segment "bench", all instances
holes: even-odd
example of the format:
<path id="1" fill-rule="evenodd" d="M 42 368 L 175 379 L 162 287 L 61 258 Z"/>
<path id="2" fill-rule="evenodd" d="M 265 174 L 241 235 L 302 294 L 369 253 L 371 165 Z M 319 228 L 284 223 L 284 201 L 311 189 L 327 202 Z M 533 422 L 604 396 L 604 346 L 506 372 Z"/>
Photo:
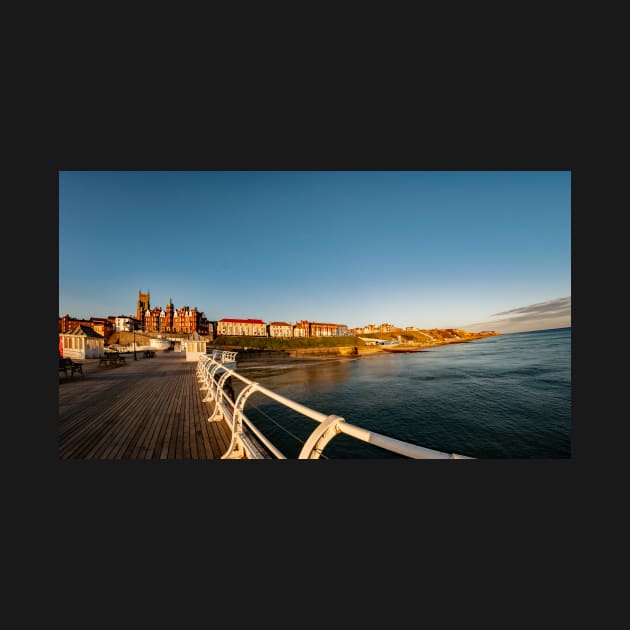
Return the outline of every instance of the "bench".
<path id="1" fill-rule="evenodd" d="M 111 367 L 118 366 L 126 364 L 126 360 L 124 356 L 116 352 L 107 352 L 104 356 L 100 357 L 99 362 L 99 367 L 103 366 L 107 367 Z"/>
<path id="2" fill-rule="evenodd" d="M 65 376 L 68 376 L 68 372 L 70 372 L 70 376 L 73 376 L 75 372 L 80 373 L 83 377 L 82 364 L 74 362 L 69 358 L 65 358 L 59 357 L 59 372 L 63 372 Z"/>
<path id="3" fill-rule="evenodd" d="M 154 358 L 155 356 L 155 351 L 151 350 L 145 350 L 143 351 L 145 359 L 146 358 Z"/>

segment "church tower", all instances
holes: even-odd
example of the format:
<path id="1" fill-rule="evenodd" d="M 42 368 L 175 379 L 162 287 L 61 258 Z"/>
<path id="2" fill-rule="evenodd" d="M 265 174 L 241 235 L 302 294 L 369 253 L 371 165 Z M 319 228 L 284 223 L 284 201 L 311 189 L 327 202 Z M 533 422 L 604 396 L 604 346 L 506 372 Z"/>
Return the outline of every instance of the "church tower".
<path id="1" fill-rule="evenodd" d="M 165 331 L 171 332 L 175 329 L 173 328 L 174 322 L 174 305 L 172 299 L 173 298 L 169 298 L 169 302 L 166 307 L 166 314 Z"/>
<path id="2" fill-rule="evenodd" d="M 150 292 L 143 293 L 139 290 L 137 305 L 137 310 L 136 317 L 139 322 L 142 329 L 144 330 L 145 328 L 144 316 L 146 311 L 150 309 Z"/>

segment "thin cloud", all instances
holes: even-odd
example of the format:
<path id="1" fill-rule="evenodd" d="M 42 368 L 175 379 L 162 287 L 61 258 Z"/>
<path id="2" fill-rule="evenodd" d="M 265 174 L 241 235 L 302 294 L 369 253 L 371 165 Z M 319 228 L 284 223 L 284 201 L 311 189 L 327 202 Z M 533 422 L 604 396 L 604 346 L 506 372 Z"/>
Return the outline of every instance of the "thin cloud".
<path id="1" fill-rule="evenodd" d="M 553 328 L 567 327 L 571 325 L 571 296 L 525 306 L 494 314 L 490 316 L 497 318 L 462 326 L 463 329 L 471 331 L 492 330 L 501 333 L 520 332 Z"/>
<path id="2" fill-rule="evenodd" d="M 495 317 L 507 315 L 508 316 L 534 317 L 547 316 L 554 314 L 570 314 L 571 304 L 571 296 L 560 298 L 549 301 L 537 303 L 530 305 L 493 314 L 491 317 Z"/>

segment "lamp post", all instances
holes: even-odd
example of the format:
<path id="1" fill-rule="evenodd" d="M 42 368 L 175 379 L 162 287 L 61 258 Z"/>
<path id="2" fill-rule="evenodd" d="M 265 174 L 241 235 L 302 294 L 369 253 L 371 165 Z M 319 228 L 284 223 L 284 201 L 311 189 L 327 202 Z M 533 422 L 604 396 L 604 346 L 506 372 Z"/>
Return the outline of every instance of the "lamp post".
<path id="1" fill-rule="evenodd" d="M 134 359 L 135 361 L 137 360 L 136 347 L 136 343 L 135 338 L 136 326 L 134 322 L 132 325 L 133 333 L 133 337 L 134 355 Z"/>

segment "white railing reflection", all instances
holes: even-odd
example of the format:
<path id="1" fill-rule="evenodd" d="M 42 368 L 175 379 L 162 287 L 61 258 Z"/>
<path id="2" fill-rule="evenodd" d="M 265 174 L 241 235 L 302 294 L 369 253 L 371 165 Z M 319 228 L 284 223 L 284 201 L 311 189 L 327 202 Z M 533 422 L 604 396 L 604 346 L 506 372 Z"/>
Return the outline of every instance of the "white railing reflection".
<path id="1" fill-rule="evenodd" d="M 208 421 L 225 420 L 231 428 L 231 442 L 221 459 L 261 459 L 268 458 L 287 459 L 285 455 L 258 429 L 245 413 L 245 404 L 252 394 L 259 393 L 318 423 L 318 425 L 307 438 L 297 459 L 318 459 L 322 454 L 327 444 L 337 435 L 342 434 L 408 458 L 417 459 L 473 459 L 466 456 L 438 451 L 389 437 L 346 422 L 344 418 L 319 412 L 276 393 L 244 377 L 236 371 L 236 352 L 212 349 L 199 357 L 196 373 L 202 390 L 208 391 L 203 401 L 214 402 L 214 411 Z M 240 380 L 245 385 L 235 399 L 230 378 Z"/>

